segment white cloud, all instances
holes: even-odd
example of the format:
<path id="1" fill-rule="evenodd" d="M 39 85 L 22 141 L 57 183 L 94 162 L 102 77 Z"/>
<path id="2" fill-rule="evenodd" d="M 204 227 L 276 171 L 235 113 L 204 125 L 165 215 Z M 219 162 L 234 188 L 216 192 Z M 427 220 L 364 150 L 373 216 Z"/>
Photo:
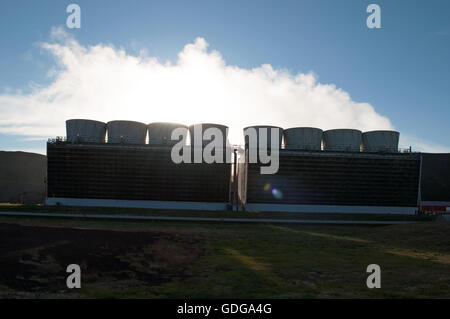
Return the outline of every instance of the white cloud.
<path id="1" fill-rule="evenodd" d="M 52 137 L 65 134 L 65 120 L 71 118 L 89 118 L 104 121 L 119 119 L 135 120 L 144 122 L 169 121 L 188 124 L 204 122 L 214 122 L 230 126 L 230 138 L 232 143 L 242 143 L 242 127 L 259 124 L 277 125 L 285 128 L 296 126 L 313 126 L 325 129 L 348 127 L 366 130 L 394 128 L 389 119 L 377 113 L 370 104 L 354 102 L 348 93 L 332 84 L 321 84 L 313 73 L 292 74 L 286 70 L 276 69 L 267 64 L 251 69 L 228 65 L 218 51 L 210 51 L 204 38 L 199 38 L 184 47 L 175 63 L 163 63 L 145 53 L 138 56 L 131 55 L 111 45 L 82 46 L 60 28 L 52 30 L 52 42 L 40 44 L 55 57 L 56 65 L 49 69 L 49 73 L 55 80 L 48 86 L 35 88 L 30 94 L 8 93 L 0 95 L 0 133 L 42 137 Z"/>
<path id="2" fill-rule="evenodd" d="M 410 135 L 400 135 L 400 140 L 399 144 L 400 148 L 408 149 L 410 145 L 412 147 L 412 151 L 418 152 L 439 153 L 450 153 L 450 147 L 440 145 L 436 143 L 432 142 Z"/>

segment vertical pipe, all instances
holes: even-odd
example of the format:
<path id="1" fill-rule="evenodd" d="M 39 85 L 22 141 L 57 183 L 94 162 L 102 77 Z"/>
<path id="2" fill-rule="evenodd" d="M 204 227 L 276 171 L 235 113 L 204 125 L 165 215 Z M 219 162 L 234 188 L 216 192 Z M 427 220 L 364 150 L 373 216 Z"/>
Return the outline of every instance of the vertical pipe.
<path id="1" fill-rule="evenodd" d="M 245 213 L 245 207 L 247 199 L 247 189 L 248 171 L 248 159 L 249 157 L 248 148 L 245 149 L 244 158 L 244 171 L 245 169 L 244 179 L 245 183 L 244 184 L 244 200 L 242 203 L 242 209 Z"/>
<path id="2" fill-rule="evenodd" d="M 422 170 L 422 165 L 423 155 L 424 154 L 420 153 L 420 160 L 419 175 L 418 190 L 417 201 L 418 211 L 420 211 L 421 203 L 421 188 Z"/>
<path id="3" fill-rule="evenodd" d="M 46 205 L 47 200 L 48 196 L 48 181 L 49 163 L 48 157 L 49 153 L 49 142 L 47 142 L 46 149 L 46 174 L 44 182 L 45 184 L 45 192 L 44 196 L 45 196 L 43 204 Z"/>
<path id="4" fill-rule="evenodd" d="M 234 211 L 235 201 L 236 203 L 237 191 L 237 185 L 238 187 L 237 180 L 237 168 L 238 170 L 237 161 L 237 150 L 235 147 L 233 150 L 234 159 L 233 160 L 234 164 L 233 177 L 233 189 L 232 208 L 233 212 Z"/>
<path id="5" fill-rule="evenodd" d="M 229 197 L 228 201 L 227 210 L 229 210 L 233 211 L 233 203 L 232 190 L 234 182 L 232 179 L 231 173 L 233 169 L 233 165 L 230 165 L 230 169 L 229 186 Z M 234 176 L 234 172 L 233 170 L 233 174 Z"/>

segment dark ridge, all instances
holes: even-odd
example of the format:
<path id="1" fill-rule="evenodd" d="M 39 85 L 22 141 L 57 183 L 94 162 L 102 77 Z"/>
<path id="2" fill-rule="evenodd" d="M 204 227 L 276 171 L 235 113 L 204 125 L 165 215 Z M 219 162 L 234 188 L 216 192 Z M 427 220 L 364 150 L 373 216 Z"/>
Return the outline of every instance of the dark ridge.
<path id="1" fill-rule="evenodd" d="M 45 196 L 45 180 L 47 172 L 47 159 L 45 155 L 18 151 L 16 152 L 0 151 L 0 202 L 35 204 L 43 203 Z"/>

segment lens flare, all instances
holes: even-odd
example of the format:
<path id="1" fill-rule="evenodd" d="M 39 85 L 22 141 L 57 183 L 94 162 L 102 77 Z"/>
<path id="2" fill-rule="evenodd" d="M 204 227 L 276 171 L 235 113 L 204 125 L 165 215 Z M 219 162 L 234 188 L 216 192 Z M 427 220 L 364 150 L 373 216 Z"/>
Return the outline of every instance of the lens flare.
<path id="1" fill-rule="evenodd" d="M 272 191 L 272 195 L 277 199 L 281 199 L 283 196 L 282 192 L 280 190 L 273 188 Z"/>

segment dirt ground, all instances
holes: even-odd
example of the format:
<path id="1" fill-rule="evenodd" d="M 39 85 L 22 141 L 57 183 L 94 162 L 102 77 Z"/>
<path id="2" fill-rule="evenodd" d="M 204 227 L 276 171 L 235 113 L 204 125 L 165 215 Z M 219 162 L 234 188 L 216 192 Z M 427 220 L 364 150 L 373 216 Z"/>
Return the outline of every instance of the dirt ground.
<path id="1" fill-rule="evenodd" d="M 180 299 L 203 298 L 389 298 L 450 298 L 450 222 L 428 222 L 377 227 L 357 226 L 275 224 L 116 221 L 23 217 L 0 217 L 0 298 L 176 298 Z M 81 268 L 81 289 L 67 289 L 66 284 L 66 266 L 77 263 Z M 381 269 L 381 289 L 369 289 L 365 283 L 368 277 L 367 268 L 369 264 L 378 264 Z"/>
<path id="2" fill-rule="evenodd" d="M 70 264 L 78 264 L 81 268 L 83 283 L 103 283 L 109 287 L 119 288 L 123 286 L 139 285 L 148 286 L 158 285 L 174 280 L 182 280 L 187 277 L 185 270 L 194 260 L 202 255 L 201 245 L 193 239 L 160 232 L 121 232 L 104 230 L 40 227 L 0 223 L 0 283 L 6 296 L 16 297 L 21 295 L 25 297 L 48 296 L 56 296 L 69 292 L 66 286 L 66 267 Z M 7 294 L 8 291 L 15 291 L 12 296 Z"/>

